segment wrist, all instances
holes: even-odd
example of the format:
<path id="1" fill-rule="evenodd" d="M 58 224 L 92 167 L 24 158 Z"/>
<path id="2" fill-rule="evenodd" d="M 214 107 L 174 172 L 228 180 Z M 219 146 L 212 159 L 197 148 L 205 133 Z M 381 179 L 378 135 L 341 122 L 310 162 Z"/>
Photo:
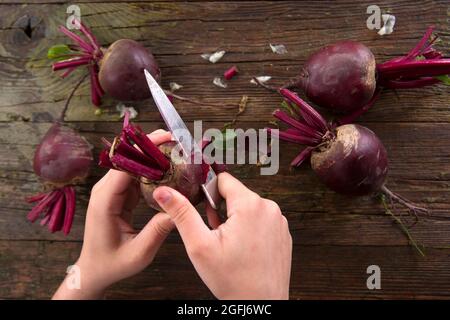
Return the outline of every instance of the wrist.
<path id="1" fill-rule="evenodd" d="M 105 276 L 106 270 L 99 270 L 97 266 L 88 261 L 85 260 L 80 257 L 74 266 L 79 274 L 79 290 L 87 293 L 90 292 L 96 296 L 103 297 L 105 292 L 112 283 L 108 282 Z"/>

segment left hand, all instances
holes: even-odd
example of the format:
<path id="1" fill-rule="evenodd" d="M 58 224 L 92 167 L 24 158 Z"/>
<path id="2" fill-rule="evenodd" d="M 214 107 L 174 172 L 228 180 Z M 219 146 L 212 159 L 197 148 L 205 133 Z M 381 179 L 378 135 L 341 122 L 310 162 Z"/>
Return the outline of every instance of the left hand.
<path id="1" fill-rule="evenodd" d="M 126 173 L 111 169 L 93 188 L 87 212 L 84 239 L 81 254 L 76 264 L 80 271 L 80 289 L 70 289 L 67 277 L 52 298 L 55 299 L 96 299 L 101 298 L 108 287 L 118 281 L 136 274 L 148 266 L 153 260 L 158 250 L 167 236 L 175 226 L 167 213 L 157 213 L 139 233 L 132 226 L 133 211 L 139 200 L 140 194 L 139 183 Z M 170 140 L 170 133 L 163 130 L 158 130 L 149 135 L 150 140 L 157 145 Z"/>

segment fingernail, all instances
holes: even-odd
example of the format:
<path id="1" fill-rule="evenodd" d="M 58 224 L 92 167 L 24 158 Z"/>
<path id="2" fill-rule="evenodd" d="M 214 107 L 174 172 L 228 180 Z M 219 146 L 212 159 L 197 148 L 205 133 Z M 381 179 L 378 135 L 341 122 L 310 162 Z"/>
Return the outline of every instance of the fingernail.
<path id="1" fill-rule="evenodd" d="M 168 202 L 172 197 L 172 193 L 168 190 L 165 188 L 159 188 L 154 191 L 154 197 L 156 201 L 160 204 L 164 204 Z"/>

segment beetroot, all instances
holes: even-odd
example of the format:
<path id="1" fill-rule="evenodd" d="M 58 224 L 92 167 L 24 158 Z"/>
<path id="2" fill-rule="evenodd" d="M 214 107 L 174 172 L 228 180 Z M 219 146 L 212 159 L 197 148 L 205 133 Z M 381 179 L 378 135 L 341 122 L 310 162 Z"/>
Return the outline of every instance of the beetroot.
<path id="1" fill-rule="evenodd" d="M 353 196 L 359 196 L 377 193 L 382 193 L 390 199 L 399 202 L 415 213 L 427 211 L 422 208 L 418 207 L 402 197 L 392 192 L 385 186 L 385 182 L 388 170 L 388 162 L 386 150 L 377 136 L 368 128 L 358 125 L 349 124 L 336 127 L 327 123 L 320 114 L 294 93 L 286 89 L 281 89 L 280 93 L 293 105 L 293 110 L 297 111 L 297 116 L 293 117 L 280 110 L 274 112 L 275 117 L 291 127 L 284 131 L 275 131 L 268 129 L 270 133 L 284 140 L 308 146 L 292 161 L 291 165 L 298 166 L 310 157 L 311 166 L 322 182 L 328 187 L 336 192 Z"/>
<path id="2" fill-rule="evenodd" d="M 27 201 L 31 203 L 38 202 L 28 215 L 28 219 L 33 223 L 42 215 L 41 225 L 48 225 L 48 229 L 53 232 L 62 230 L 66 235 L 70 232 L 75 212 L 75 192 L 73 185 L 83 183 L 89 172 L 89 169 L 93 161 L 91 147 L 88 142 L 75 131 L 57 121 L 52 126 L 47 132 L 35 153 L 33 167 L 36 174 L 43 180 L 45 185 L 50 191 L 27 198 Z"/>
<path id="3" fill-rule="evenodd" d="M 175 163 L 170 159 L 171 152 L 176 143 L 172 141 L 166 142 L 158 147 L 154 145 L 144 132 L 140 128 L 129 123 L 129 114 L 126 113 L 123 129 L 121 135 L 115 138 L 113 143 L 103 140 L 107 148 L 100 153 L 99 165 L 108 168 L 124 171 L 134 176 L 140 181 L 141 189 L 144 198 L 149 206 L 157 210 L 162 210 L 153 198 L 153 192 L 155 188 L 161 185 L 169 186 L 177 190 L 186 197 L 194 205 L 198 204 L 203 198 L 203 192 L 201 186 L 205 181 L 209 167 L 206 163 L 200 164 L 195 164 Z"/>
<path id="4" fill-rule="evenodd" d="M 441 53 L 435 50 L 432 46 L 436 38 L 431 39 L 433 27 L 429 27 L 426 33 L 416 46 L 406 55 L 402 57 L 397 57 L 383 63 L 376 64 L 374 56 L 368 48 L 361 43 L 350 41 L 343 41 L 327 46 L 310 56 L 298 76 L 282 88 L 300 88 L 311 101 L 320 106 L 339 113 L 352 113 L 345 118 L 345 123 L 351 122 L 358 116 L 369 109 L 378 95 L 373 94 L 383 88 L 401 89 L 406 88 L 418 88 L 443 82 L 439 77 L 450 75 L 450 59 L 445 59 Z M 258 83 L 271 90 L 278 90 L 265 84 Z"/>
<path id="5" fill-rule="evenodd" d="M 370 49 L 361 43 L 350 41 L 343 41 L 323 48 L 311 56 L 305 64 L 300 74 L 298 81 L 297 86 L 301 88 L 310 100 L 320 106 L 325 106 L 331 109 L 343 112 L 347 112 L 351 111 L 359 106 L 363 106 L 370 100 L 374 93 L 376 85 L 375 72 L 375 59 Z"/>
<path id="6" fill-rule="evenodd" d="M 85 25 L 78 21 L 74 20 L 79 26 L 84 38 L 70 31 L 62 25 L 59 29 L 76 43 L 70 47 L 71 51 L 63 56 L 69 59 L 53 63 L 53 71 L 66 70 L 61 77 L 65 77 L 78 67 L 86 65 L 89 70 L 91 82 L 91 99 L 93 104 L 97 106 L 101 105 L 101 97 L 106 93 L 117 100 L 126 101 L 144 100 L 150 97 L 150 93 L 147 87 L 143 71 L 145 69 L 149 70 L 154 78 L 159 81 L 161 76 L 161 72 L 155 59 L 151 53 L 139 43 L 133 40 L 127 39 L 122 39 L 111 44 L 107 50 L 101 47 L 92 33 Z"/>
<path id="7" fill-rule="evenodd" d="M 70 232 L 75 212 L 75 206 L 76 202 L 74 185 L 83 183 L 89 174 L 89 170 L 93 162 L 92 147 L 86 140 L 70 127 L 63 125 L 64 116 L 72 97 L 87 75 L 86 74 L 75 86 L 68 97 L 60 115 L 47 132 L 35 152 L 33 164 L 34 171 L 43 181 L 45 186 L 49 191 L 45 193 L 41 193 L 27 198 L 27 202 L 31 203 L 38 202 L 28 215 L 28 219 L 33 223 L 42 215 L 41 225 L 48 225 L 48 229 L 52 232 L 61 231 L 66 235 Z"/>

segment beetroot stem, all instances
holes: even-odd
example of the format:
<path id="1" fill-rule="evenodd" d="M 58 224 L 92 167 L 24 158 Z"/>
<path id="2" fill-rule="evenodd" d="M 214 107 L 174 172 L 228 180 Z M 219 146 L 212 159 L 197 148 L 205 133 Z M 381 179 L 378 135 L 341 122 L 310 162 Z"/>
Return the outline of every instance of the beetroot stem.
<path id="1" fill-rule="evenodd" d="M 318 143 L 322 137 L 322 134 L 313 128 L 311 128 L 308 126 L 301 123 L 295 119 L 294 119 L 281 110 L 278 109 L 273 112 L 273 116 L 283 122 L 293 127 L 299 131 L 302 134 L 308 137 L 313 139 L 317 139 Z"/>
<path id="2" fill-rule="evenodd" d="M 136 128 L 130 125 L 123 129 L 124 133 L 126 134 L 127 138 L 132 140 L 146 155 L 154 159 L 158 165 L 160 169 L 162 169 L 165 173 L 170 167 L 170 163 L 169 161 L 156 145 L 154 145 L 151 141 L 142 131 L 138 131 Z"/>
<path id="3" fill-rule="evenodd" d="M 386 65 L 388 66 L 382 64 L 377 66 L 377 70 L 381 79 L 383 80 L 390 79 L 404 78 L 427 77 L 436 76 L 450 74 L 450 59 L 436 59 L 432 60 L 425 60 L 409 61 L 401 62 L 394 64 Z"/>
<path id="4" fill-rule="evenodd" d="M 290 165 L 293 166 L 300 166 L 304 161 L 310 157 L 312 152 L 315 149 L 312 147 L 306 147 L 293 159 Z"/>
<path id="5" fill-rule="evenodd" d="M 55 204 L 54 205 L 49 214 L 50 215 L 50 219 L 48 223 L 48 228 L 52 233 L 60 230 L 62 227 L 64 219 L 63 213 L 65 212 L 65 201 L 64 190 L 63 192 L 59 192 L 59 194 Z"/>
<path id="6" fill-rule="evenodd" d="M 375 92 L 374 94 L 368 103 L 362 107 L 354 111 L 350 114 L 342 117 L 337 120 L 339 121 L 337 121 L 339 125 L 343 125 L 352 123 L 359 117 L 370 109 L 375 103 L 378 99 L 381 92 L 381 88 L 378 87 Z"/>
<path id="7" fill-rule="evenodd" d="M 81 57 L 83 58 L 71 59 L 62 61 L 54 63 L 52 66 L 53 71 L 57 71 L 62 69 L 71 68 L 83 65 L 89 64 L 92 59 L 87 57 Z"/>
<path id="8" fill-rule="evenodd" d="M 409 60 L 417 56 L 423 48 L 428 40 L 432 34 L 434 27 L 435 26 L 429 26 L 427 30 L 422 38 L 419 42 L 407 55 L 403 60 Z"/>
<path id="9" fill-rule="evenodd" d="M 92 65 L 89 68 L 90 75 L 91 91 L 91 99 L 92 103 L 96 106 L 100 106 L 101 102 L 101 96 L 102 96 L 101 92 L 99 88 L 98 82 L 96 78 L 96 74 Z"/>
<path id="10" fill-rule="evenodd" d="M 127 158 L 119 154 L 116 154 L 111 157 L 111 161 L 117 168 L 130 173 L 136 176 L 141 176 L 151 180 L 159 180 L 163 178 L 164 172 L 158 169 L 154 169 Z"/>
<path id="11" fill-rule="evenodd" d="M 96 51 L 99 51 L 100 47 L 100 46 L 97 40 L 90 30 L 80 21 L 78 21 L 80 29 L 81 32 L 85 35 L 92 45 Z"/>
<path id="12" fill-rule="evenodd" d="M 276 132 L 269 128 L 267 128 L 267 130 L 271 136 L 276 137 L 280 138 L 279 139 L 295 143 L 302 144 L 310 146 L 316 146 L 317 144 L 317 140 L 306 137 L 301 136 L 286 132 L 280 131 Z"/>
<path id="13" fill-rule="evenodd" d="M 325 134 L 329 130 L 326 122 L 324 118 L 313 108 L 299 97 L 293 92 L 289 90 L 285 89 L 280 90 L 281 95 L 288 99 L 290 101 L 298 106 L 302 116 L 309 125 L 314 126 L 320 133 Z"/>
<path id="14" fill-rule="evenodd" d="M 159 167 L 159 164 L 152 158 L 141 152 L 134 147 L 129 145 L 126 142 L 118 140 L 120 141 L 115 145 L 115 148 L 114 153 L 117 153 L 122 155 L 132 160 L 140 163 L 144 165 L 153 166 Z"/>
<path id="15" fill-rule="evenodd" d="M 60 26 L 59 29 L 62 32 L 70 38 L 80 46 L 86 52 L 92 54 L 94 50 L 94 48 L 88 43 L 84 41 L 81 37 L 70 31 L 66 28 L 64 26 Z"/>
<path id="16" fill-rule="evenodd" d="M 41 212 L 43 212 L 47 207 L 51 206 L 60 194 L 60 190 L 54 190 L 49 193 L 28 213 L 27 218 L 32 222 L 36 221 L 38 218 Z"/>
<path id="17" fill-rule="evenodd" d="M 64 234 L 67 235 L 69 234 L 73 222 L 75 211 L 76 200 L 75 191 L 73 187 L 71 186 L 67 186 L 64 188 L 65 204 L 65 210 L 64 221 L 62 229 Z"/>
<path id="18" fill-rule="evenodd" d="M 438 83 L 442 81 L 433 77 L 425 77 L 420 79 L 412 80 L 403 80 L 405 81 L 399 80 L 400 81 L 393 80 L 389 80 L 383 83 L 383 87 L 393 89 L 401 89 L 418 88 L 433 85 Z"/>

